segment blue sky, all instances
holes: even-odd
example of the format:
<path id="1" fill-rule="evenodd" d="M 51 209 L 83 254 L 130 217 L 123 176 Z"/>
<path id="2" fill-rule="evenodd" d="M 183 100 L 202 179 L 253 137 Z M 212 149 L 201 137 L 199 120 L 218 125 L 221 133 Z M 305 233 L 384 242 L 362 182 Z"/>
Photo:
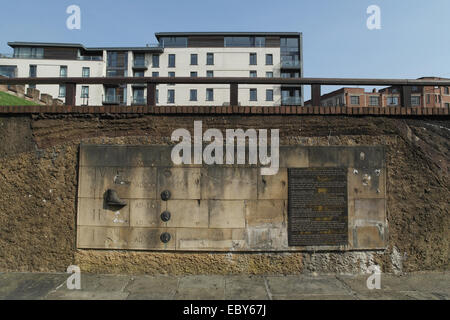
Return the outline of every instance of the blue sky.
<path id="1" fill-rule="evenodd" d="M 362 77 L 389 78 L 414 78 L 431 75 L 450 78 L 450 0 L 317 0 L 313 1 L 299 0 L 228 0 L 224 1 L 212 0 L 169 1 L 141 0 L 114 1 L 110 0 L 23 0 L 19 1 L 2 1 L 0 16 L 0 52 L 4 53 L 12 51 L 7 45 L 9 41 L 73 42 L 91 46 L 140 46 L 155 42 L 154 33 L 168 31 L 289 31 L 302 32 L 304 39 L 304 77 Z M 73 3 L 81 7 L 81 30 L 67 30 L 66 25 L 66 8 Z M 381 8 L 382 30 L 368 30 L 366 26 L 367 15 L 366 8 L 373 3 Z"/>

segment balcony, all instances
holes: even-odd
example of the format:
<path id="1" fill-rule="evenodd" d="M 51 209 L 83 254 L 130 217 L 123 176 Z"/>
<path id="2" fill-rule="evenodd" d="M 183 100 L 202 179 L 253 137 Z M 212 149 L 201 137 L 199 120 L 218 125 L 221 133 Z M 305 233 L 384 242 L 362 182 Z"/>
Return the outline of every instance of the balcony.
<path id="1" fill-rule="evenodd" d="M 281 62 L 281 68 L 284 69 L 299 69 L 301 68 L 301 64 L 299 60 L 285 60 Z"/>
<path id="2" fill-rule="evenodd" d="M 126 101 L 124 101 L 123 97 L 119 95 L 104 95 L 106 96 L 102 96 L 102 101 L 103 105 L 126 105 Z"/>
<path id="3" fill-rule="evenodd" d="M 147 104 L 147 100 L 146 97 L 134 97 L 132 101 L 132 105 L 139 105 L 143 106 Z"/>
<path id="4" fill-rule="evenodd" d="M 30 55 L 20 54 L 4 53 L 0 53 L 0 59 L 4 58 L 5 59 L 44 59 L 46 58 L 42 55 Z M 103 57 L 101 56 L 79 56 L 74 60 L 85 61 L 103 61 Z M 71 60 L 73 59 L 69 59 L 67 60 Z"/>
<path id="5" fill-rule="evenodd" d="M 142 60 L 138 59 L 140 60 L 135 60 L 134 59 L 132 68 L 138 70 L 147 70 L 149 65 L 149 61 L 147 60 Z"/>
<path id="6" fill-rule="evenodd" d="M 284 106 L 300 106 L 302 102 L 301 99 L 301 97 L 283 97 L 281 100 L 281 105 Z"/>

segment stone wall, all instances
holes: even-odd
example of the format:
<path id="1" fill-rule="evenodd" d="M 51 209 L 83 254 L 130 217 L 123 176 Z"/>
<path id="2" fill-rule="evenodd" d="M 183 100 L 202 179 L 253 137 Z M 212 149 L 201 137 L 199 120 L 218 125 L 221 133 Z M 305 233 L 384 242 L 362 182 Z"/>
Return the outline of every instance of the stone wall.
<path id="1" fill-rule="evenodd" d="M 78 264 L 84 272 L 107 273 L 111 272 L 165 274 L 293 274 L 307 272 L 364 272 L 372 263 L 380 264 L 384 272 L 401 272 L 448 269 L 449 227 L 448 200 L 449 196 L 448 171 L 449 119 L 424 119 L 371 117 L 321 116 L 258 116 L 219 115 L 215 116 L 173 115 L 95 115 L 91 114 L 69 115 L 55 114 L 17 117 L 9 115 L 0 117 L 0 131 L 2 139 L 0 148 L 0 271 L 64 271 L 71 264 Z M 132 251 L 77 249 L 76 232 L 79 155 L 80 143 L 92 144 L 137 145 L 171 145 L 170 138 L 173 129 L 184 128 L 193 131 L 194 120 L 202 120 L 204 127 L 222 130 L 231 128 L 280 129 L 280 144 L 287 146 L 384 146 L 386 151 L 386 211 L 389 236 L 385 250 L 366 250 L 303 252 L 202 252 Z"/>

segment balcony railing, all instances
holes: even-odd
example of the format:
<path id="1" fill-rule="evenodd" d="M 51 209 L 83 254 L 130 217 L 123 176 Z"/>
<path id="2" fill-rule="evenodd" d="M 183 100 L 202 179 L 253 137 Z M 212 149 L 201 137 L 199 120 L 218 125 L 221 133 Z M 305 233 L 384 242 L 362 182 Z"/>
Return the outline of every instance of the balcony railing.
<path id="1" fill-rule="evenodd" d="M 102 96 L 103 105 L 122 105 L 126 104 L 126 102 L 121 95 L 106 95 Z"/>
<path id="2" fill-rule="evenodd" d="M 134 60 L 133 63 L 133 68 L 136 69 L 147 69 L 149 65 L 149 61 L 147 60 Z"/>
<path id="3" fill-rule="evenodd" d="M 302 100 L 301 97 L 283 97 L 281 100 L 281 105 L 286 106 L 298 106 L 302 104 Z"/>
<path id="4" fill-rule="evenodd" d="M 133 97 L 132 102 L 133 105 L 146 105 L 147 103 L 147 98 L 145 97 Z"/>
<path id="5" fill-rule="evenodd" d="M 8 78 L 0 77 L 0 85 L 24 85 L 28 84 L 43 85 L 41 84 L 65 85 L 66 89 L 66 105 L 72 106 L 76 105 L 75 97 L 76 93 L 76 85 L 80 85 L 97 84 L 115 86 L 126 84 L 147 83 L 147 106 L 156 106 L 157 84 L 228 84 L 230 87 L 230 106 L 238 106 L 238 93 L 239 85 L 311 85 L 311 105 L 316 106 L 321 106 L 321 85 L 349 86 L 393 86 L 399 89 L 401 106 L 407 108 L 411 107 L 411 91 L 413 87 L 435 86 L 450 87 L 450 80 L 446 79 L 372 79 L 350 78 L 273 78 L 261 77 L 257 78 L 245 77 L 131 77 L 93 77 L 87 78 L 77 77 L 61 78 L 57 77 L 47 78 Z M 116 96 L 109 96 L 103 100 L 106 103 L 116 103 L 122 104 L 126 102 Z"/>
<path id="6" fill-rule="evenodd" d="M 46 58 L 42 55 L 19 55 L 11 53 L 0 53 L 0 60 L 1 58 L 12 59 L 44 59 Z M 80 56 L 76 58 L 76 60 L 85 61 L 103 61 L 103 57 L 101 56 Z"/>
<path id="7" fill-rule="evenodd" d="M 301 67 L 300 61 L 298 60 L 284 60 L 286 61 L 281 61 L 281 68 L 294 68 L 296 69 Z"/>

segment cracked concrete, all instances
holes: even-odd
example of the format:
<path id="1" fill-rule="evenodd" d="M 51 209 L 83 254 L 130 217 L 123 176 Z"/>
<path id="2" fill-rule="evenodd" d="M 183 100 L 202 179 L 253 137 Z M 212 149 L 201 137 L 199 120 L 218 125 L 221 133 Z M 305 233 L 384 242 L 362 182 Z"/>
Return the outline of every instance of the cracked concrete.
<path id="1" fill-rule="evenodd" d="M 81 290 L 67 290 L 66 281 L 70 274 L 60 273 L 0 273 L 0 299 L 5 300 L 156 300 L 368 300 L 450 300 L 450 272 L 430 272 L 401 275 L 381 274 L 381 290 L 369 290 L 366 285 L 367 275 L 293 275 L 281 276 L 205 275 L 185 276 L 111 275 L 81 274 Z"/>

